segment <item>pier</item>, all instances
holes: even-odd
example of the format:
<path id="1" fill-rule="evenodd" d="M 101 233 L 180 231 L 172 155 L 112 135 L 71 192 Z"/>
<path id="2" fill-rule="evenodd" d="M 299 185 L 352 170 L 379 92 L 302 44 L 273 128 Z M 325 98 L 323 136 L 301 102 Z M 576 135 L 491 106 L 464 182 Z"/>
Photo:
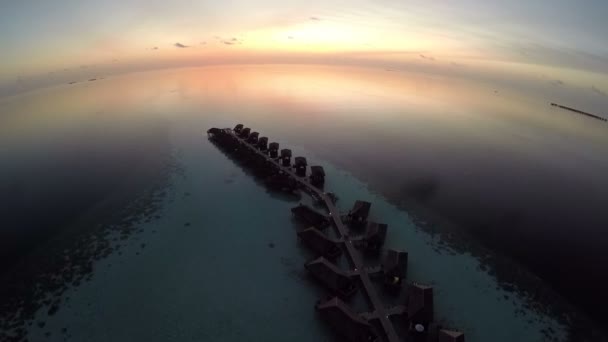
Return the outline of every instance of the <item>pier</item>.
<path id="1" fill-rule="evenodd" d="M 343 246 L 343 251 L 352 269 L 345 271 L 340 270 L 330 261 L 322 257 L 306 264 L 306 268 L 337 295 L 342 298 L 352 296 L 352 279 L 357 279 L 363 293 L 373 310 L 360 314 L 353 313 L 341 300 L 336 298 L 317 303 L 316 310 L 330 310 L 323 314 L 338 333 L 339 332 L 350 341 L 370 341 L 385 340 L 389 342 L 412 341 L 437 341 L 437 336 L 442 336 L 444 341 L 447 335 L 439 332 L 428 334 L 433 313 L 432 287 L 415 284 L 408 286 L 408 305 L 385 306 L 371 277 L 384 277 L 394 287 L 400 287 L 405 274 L 405 269 L 399 271 L 398 267 L 407 267 L 407 253 L 394 251 L 388 253 L 384 275 L 381 267 L 366 267 L 358 248 L 370 249 L 377 251 L 384 242 L 387 228 L 384 224 L 366 222 L 372 203 L 361 201 L 357 201 L 353 209 L 343 217 L 335 205 L 336 197 L 313 184 L 324 184 L 325 172 L 319 167 L 315 167 L 310 179 L 305 176 L 307 163 L 305 157 L 296 157 L 294 165 L 291 165 L 291 150 L 283 149 L 279 157 L 277 152 L 279 143 L 272 143 L 271 152 L 266 147 L 267 138 L 259 147 L 258 132 L 250 133 L 250 129 L 240 124 L 233 129 L 223 129 L 213 128 L 207 131 L 209 138 L 221 147 L 240 156 L 243 148 L 257 161 L 249 163 L 261 167 L 266 167 L 275 170 L 275 177 L 287 177 L 315 199 L 324 205 L 328 212 L 328 216 L 317 213 L 309 207 L 300 205 L 291 210 L 311 227 L 298 233 L 308 244 L 319 244 L 312 249 L 328 257 L 334 257 L 341 254 L 333 248 L 336 244 Z M 405 316 L 410 325 L 410 333 L 405 336 L 400 336 L 391 319 L 393 315 Z M 352 237 L 344 221 L 369 227 L 363 237 Z M 331 224 L 338 239 L 331 239 L 320 232 L 327 224 Z M 372 320 L 379 323 L 379 334 L 375 339 L 370 332 Z M 347 328 L 348 326 L 363 327 L 362 335 L 353 336 L 354 332 Z M 459 341 L 464 341 L 464 334 L 450 330 L 450 334 L 456 334 Z"/>
<path id="2" fill-rule="evenodd" d="M 561 105 L 556 103 L 551 103 L 551 106 L 557 107 L 563 109 L 573 112 L 590 117 L 596 119 L 606 122 L 608 121 L 608 119 L 594 114 L 589 113 L 576 109 L 566 106 Z"/>

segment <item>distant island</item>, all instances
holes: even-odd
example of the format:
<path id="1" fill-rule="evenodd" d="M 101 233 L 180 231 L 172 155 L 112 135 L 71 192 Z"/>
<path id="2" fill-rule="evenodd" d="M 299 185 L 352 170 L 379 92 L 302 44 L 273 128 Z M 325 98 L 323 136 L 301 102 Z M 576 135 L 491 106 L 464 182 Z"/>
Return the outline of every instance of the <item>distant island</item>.
<path id="1" fill-rule="evenodd" d="M 559 107 L 560 108 L 574 112 L 580 114 L 587 116 L 603 121 L 608 121 L 608 119 L 605 118 L 600 116 L 589 113 L 579 110 L 569 107 L 561 105 L 555 103 L 551 103 L 551 106 Z"/>

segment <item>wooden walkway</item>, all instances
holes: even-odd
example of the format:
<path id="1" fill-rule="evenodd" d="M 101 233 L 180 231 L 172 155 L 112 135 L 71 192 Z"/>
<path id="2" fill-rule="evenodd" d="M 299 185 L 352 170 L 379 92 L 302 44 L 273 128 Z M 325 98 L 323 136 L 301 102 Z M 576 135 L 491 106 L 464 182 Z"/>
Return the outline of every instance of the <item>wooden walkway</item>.
<path id="1" fill-rule="evenodd" d="M 386 308 L 379 296 L 371 280 L 368 270 L 364 265 L 353 243 L 353 240 L 349 239 L 348 232 L 341 218 L 340 213 L 331 199 L 324 191 L 311 184 L 306 177 L 300 177 L 293 171 L 291 167 L 286 167 L 264 153 L 257 148 L 238 136 L 230 129 L 225 130 L 236 138 L 245 146 L 262 156 L 281 170 L 290 176 L 311 192 L 316 194 L 324 203 L 334 224 L 335 229 L 339 239 L 343 240 L 347 255 L 353 268 L 352 273 L 359 276 L 365 293 L 374 310 L 366 315 L 368 317 L 378 319 L 385 334 L 389 342 L 397 342 L 401 341 L 390 319 L 390 315 L 402 312 L 393 308 Z"/>

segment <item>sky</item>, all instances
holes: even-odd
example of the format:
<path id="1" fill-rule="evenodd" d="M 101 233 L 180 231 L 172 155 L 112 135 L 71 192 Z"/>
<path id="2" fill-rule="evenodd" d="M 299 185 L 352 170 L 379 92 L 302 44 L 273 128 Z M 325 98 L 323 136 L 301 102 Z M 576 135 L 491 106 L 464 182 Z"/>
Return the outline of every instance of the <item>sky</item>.
<path id="1" fill-rule="evenodd" d="M 501 1 L 479 0 L 305 0 L 197 0 L 100 0 L 24 0 L 0 2 L 0 96 L 58 82 L 75 81 L 116 73 L 149 69 L 212 64 L 247 63 L 304 63 L 349 64 L 387 68 L 404 68 L 482 78 L 542 79 L 552 86 L 576 86 L 608 98 L 608 3 L 604 0 L 521 0 Z"/>

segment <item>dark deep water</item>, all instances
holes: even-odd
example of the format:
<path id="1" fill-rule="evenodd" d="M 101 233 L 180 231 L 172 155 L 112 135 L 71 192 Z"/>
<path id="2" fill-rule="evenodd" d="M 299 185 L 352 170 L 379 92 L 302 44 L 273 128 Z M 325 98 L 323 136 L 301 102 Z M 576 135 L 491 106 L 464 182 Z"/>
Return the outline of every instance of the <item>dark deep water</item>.
<path id="1" fill-rule="evenodd" d="M 185 118 L 207 117 L 205 122 L 227 127 L 241 121 L 287 145 L 300 146 L 346 170 L 374 190 L 429 224 L 431 230 L 461 233 L 520 263 L 551 284 L 554 289 L 606 326 L 608 314 L 608 297 L 603 289 L 608 286 L 608 209 L 608 124 L 548 107 L 548 99 L 501 88 L 498 94 L 488 85 L 415 74 L 403 74 L 380 71 L 316 67 L 267 67 L 234 67 L 169 71 L 124 76 L 70 88 L 63 87 L 0 102 L 0 195 L 2 226 L 0 233 L 0 265 L 6 277 L 26 259 L 40 260 L 56 238 L 100 224 L 101 218 L 117 215 L 143 193 L 166 183 L 166 172 L 174 167 L 170 157 L 177 147 L 169 141 L 170 132 Z M 507 282 L 514 281 L 510 264 L 499 262 L 495 272 Z M 109 247 L 85 258 L 88 262 L 103 255 Z M 145 206 L 139 211 L 154 216 L 152 209 Z M 201 133 L 209 127 L 196 127 Z"/>
<path id="2" fill-rule="evenodd" d="M 3 220 L 0 243 L 2 269 L 14 264 L 24 252 L 66 227 L 91 210 L 104 208 L 104 201 L 109 197 L 123 197 L 126 204 L 131 193 L 140 190 L 155 176 L 164 165 L 158 157 L 169 154 L 161 138 L 166 128 L 161 123 L 144 133 L 127 130 L 123 132 L 117 132 L 117 126 L 123 126 L 119 123 L 98 127 L 74 127 L 80 132 L 73 136 L 60 136 L 49 145 L 35 146 L 31 150 L 8 151 L 3 155 L 2 186 L 0 190 L 0 202 L 3 203 L 0 214 Z M 107 209 L 115 210 L 114 204 Z M 112 135 L 112 140 L 108 139 L 107 134 Z"/>

